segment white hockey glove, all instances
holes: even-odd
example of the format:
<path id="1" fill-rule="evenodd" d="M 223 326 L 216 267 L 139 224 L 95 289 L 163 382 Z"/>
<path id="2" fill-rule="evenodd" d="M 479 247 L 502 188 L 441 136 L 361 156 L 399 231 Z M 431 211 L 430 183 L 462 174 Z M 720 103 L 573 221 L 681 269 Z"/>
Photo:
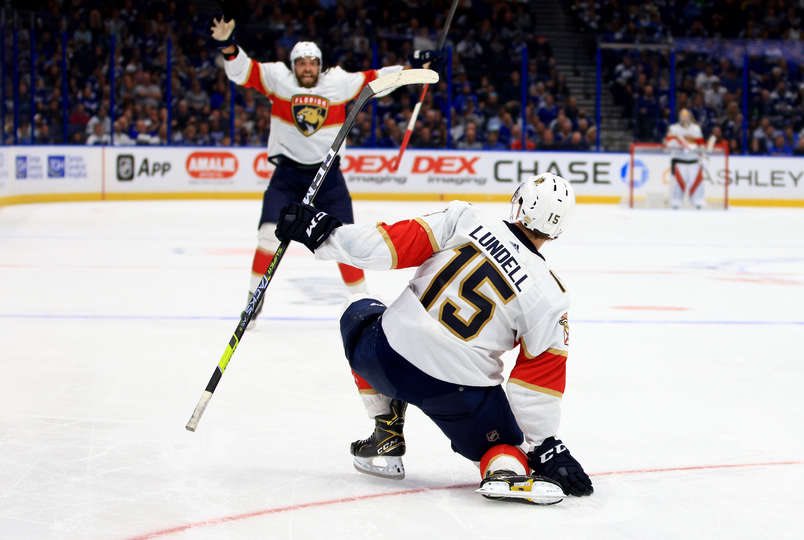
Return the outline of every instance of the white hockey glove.
<path id="1" fill-rule="evenodd" d="M 234 19 L 225 22 L 223 15 L 220 19 L 213 18 L 213 24 L 210 29 L 212 38 L 218 42 L 216 46 L 220 49 L 227 47 L 234 44 L 234 35 L 235 23 Z"/>

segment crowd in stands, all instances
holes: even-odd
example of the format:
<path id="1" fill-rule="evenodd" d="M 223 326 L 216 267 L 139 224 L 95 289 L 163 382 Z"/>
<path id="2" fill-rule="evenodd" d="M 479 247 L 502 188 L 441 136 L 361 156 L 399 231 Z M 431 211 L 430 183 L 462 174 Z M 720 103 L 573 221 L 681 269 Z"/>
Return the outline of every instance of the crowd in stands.
<path id="1" fill-rule="evenodd" d="M 35 80 L 21 75 L 17 97 L 18 140 L 27 143 L 31 135 L 29 85 L 35 86 L 33 136 L 36 143 L 113 144 L 265 145 L 270 127 L 270 102 L 252 90 L 236 88 L 233 102 L 219 55 L 209 36 L 210 19 L 217 13 L 200 9 L 199 3 L 149 0 L 102 3 L 92 0 L 49 0 L 47 10 L 36 14 L 33 34 L 30 24 L 17 24 L 19 74 L 30 73 L 30 34 L 35 42 Z M 452 95 L 443 81 L 429 93 L 410 143 L 414 147 L 514 149 L 522 147 L 521 50 L 526 46 L 529 62 L 524 128 L 527 148 L 588 149 L 595 139 L 595 127 L 588 111 L 579 110 L 556 66 L 549 41 L 531 32 L 533 21 L 526 2 L 496 0 L 492 2 L 474 2 L 458 9 L 450 31 Z M 286 0 L 269 4 L 248 0 L 241 12 L 249 15 L 238 22 L 237 39 L 250 56 L 261 61 L 288 61 L 289 51 L 297 40 L 316 40 L 324 52 L 324 68 L 337 64 L 350 71 L 405 63 L 412 50 L 434 48 L 451 1 L 432 1 L 424 11 L 416 0 L 393 4 L 323 0 Z M 375 109 L 364 111 L 349 136 L 350 144 L 397 148 L 418 95 L 414 89 L 377 101 Z M 13 142 L 12 32 L 6 27 L 4 142 Z M 63 34 L 67 43 L 67 89 L 63 96 Z M 114 97 L 109 65 L 114 43 Z M 168 76 L 168 39 L 171 43 L 171 64 Z M 447 72 L 446 57 L 439 68 L 443 76 Z"/>
<path id="2" fill-rule="evenodd" d="M 645 44 L 667 43 L 673 37 L 676 51 L 675 110 L 690 109 L 706 137 L 713 135 L 720 141 L 726 141 L 732 151 L 761 155 L 804 155 L 804 82 L 802 78 L 801 35 L 802 4 L 787 0 L 693 0 L 673 2 L 662 1 L 576 0 L 571 7 L 580 28 L 606 43 Z M 604 69 L 607 86 L 629 122 L 636 140 L 661 141 L 671 120 L 670 60 L 668 51 L 629 49 L 604 50 Z M 743 95 L 743 53 L 729 54 L 729 50 L 701 40 L 709 38 L 730 39 L 734 47 L 746 40 L 776 40 L 773 45 L 748 49 L 748 96 Z M 743 137 L 743 122 L 747 120 L 747 138 Z"/>
<path id="3" fill-rule="evenodd" d="M 265 145 L 270 131 L 271 102 L 251 90 L 231 87 L 208 31 L 216 3 L 169 0 L 126 0 L 104 3 L 93 0 L 47 0 L 45 10 L 5 14 L 3 60 L 3 142 L 13 143 L 15 114 L 19 142 L 91 144 Z M 451 65 L 441 64 L 442 82 L 430 89 L 410 145 L 419 148 L 521 149 L 523 130 L 526 149 L 594 149 L 597 130 L 591 112 L 578 107 L 545 37 L 533 32 L 532 0 L 463 1 L 450 30 Z M 316 40 L 324 52 L 324 68 L 337 64 L 351 71 L 404 63 L 414 49 L 434 48 L 451 1 L 406 0 L 394 3 L 324 0 L 284 0 L 271 3 L 243 0 L 236 39 L 253 58 L 264 61 L 288 61 L 289 51 L 297 40 Z M 690 108 L 705 132 L 728 141 L 733 151 L 769 154 L 804 152 L 801 63 L 795 57 L 753 55 L 749 69 L 748 146 L 743 148 L 742 64 L 731 58 L 690 51 L 677 55 L 675 106 Z M 581 30 L 607 42 L 666 43 L 670 37 L 760 38 L 801 42 L 801 7 L 789 0 L 643 0 L 575 0 L 571 5 Z M 639 140 L 661 140 L 671 119 L 669 56 L 660 50 L 605 51 L 605 82 Z M 398 148 L 418 93 L 414 88 L 381 99 L 361 114 L 348 139 L 352 145 Z M 527 81 L 523 115 L 521 50 L 527 49 Z M 14 55 L 19 83 L 14 89 Z M 443 75 L 451 73 L 451 93 Z"/>

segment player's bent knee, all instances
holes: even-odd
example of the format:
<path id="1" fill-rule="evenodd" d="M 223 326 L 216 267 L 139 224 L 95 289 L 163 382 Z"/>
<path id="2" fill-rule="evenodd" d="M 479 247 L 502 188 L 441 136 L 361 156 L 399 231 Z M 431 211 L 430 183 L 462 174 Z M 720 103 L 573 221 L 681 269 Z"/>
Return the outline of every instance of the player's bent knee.
<path id="1" fill-rule="evenodd" d="M 276 223 L 262 223 L 258 230 L 258 246 L 260 249 L 270 253 L 275 253 L 281 243 L 275 235 L 276 227 Z"/>
<path id="2" fill-rule="evenodd" d="M 385 305 L 377 299 L 369 298 L 363 298 L 350 304 L 346 309 L 340 319 L 340 328 L 345 352 L 347 359 L 352 360 L 352 354 L 356 347 L 364 331 L 379 318 L 386 309 Z"/>
<path id="3" fill-rule="evenodd" d="M 509 445 L 516 447 L 524 442 L 524 437 L 511 409 L 504 392 L 500 386 L 484 388 L 460 387 L 456 391 L 424 400 L 421 408 L 439 427 L 448 437 L 455 452 L 472 461 L 479 462 L 490 448 L 501 445 Z"/>

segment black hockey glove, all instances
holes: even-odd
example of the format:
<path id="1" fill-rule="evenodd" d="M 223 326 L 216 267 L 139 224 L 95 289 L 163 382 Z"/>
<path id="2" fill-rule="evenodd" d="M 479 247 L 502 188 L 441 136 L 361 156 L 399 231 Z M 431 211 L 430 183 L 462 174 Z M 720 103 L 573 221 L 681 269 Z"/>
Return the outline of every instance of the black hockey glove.
<path id="1" fill-rule="evenodd" d="M 417 69 L 422 68 L 424 65 L 429 63 L 429 69 L 437 71 L 439 69 L 443 55 L 443 53 L 437 50 L 415 50 L 409 57 L 409 63 L 412 68 Z"/>
<path id="2" fill-rule="evenodd" d="M 293 240 L 302 243 L 313 252 L 324 242 L 334 229 L 341 226 L 342 222 L 336 218 L 312 206 L 293 202 L 282 209 L 275 233 L 278 239 L 283 242 Z"/>
<path id="3" fill-rule="evenodd" d="M 579 463 L 570 453 L 562 441 L 553 437 L 549 437 L 538 447 L 528 454 L 528 461 L 535 474 L 547 477 L 558 482 L 566 493 L 570 495 L 581 496 L 593 494 L 592 482 Z"/>

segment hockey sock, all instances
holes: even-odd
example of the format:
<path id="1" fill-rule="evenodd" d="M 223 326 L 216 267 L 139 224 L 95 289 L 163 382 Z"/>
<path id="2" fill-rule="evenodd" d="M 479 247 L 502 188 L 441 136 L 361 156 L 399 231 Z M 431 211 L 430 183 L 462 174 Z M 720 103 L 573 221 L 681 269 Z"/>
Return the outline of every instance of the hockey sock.
<path id="1" fill-rule="evenodd" d="M 377 416 L 382 415 L 389 414 L 391 410 L 390 408 L 391 398 L 384 395 L 378 392 L 356 372 L 352 371 L 353 378 L 360 394 L 369 418 L 373 419 Z"/>
<path id="2" fill-rule="evenodd" d="M 338 267 L 342 277 L 342 280 L 349 290 L 350 294 L 358 294 L 367 292 L 365 281 L 365 275 L 363 270 L 346 264 L 338 263 Z"/>
<path id="3" fill-rule="evenodd" d="M 252 268 L 250 284 L 250 291 L 253 292 L 269 266 L 274 257 L 274 253 L 266 251 L 259 247 L 255 251 L 255 252 L 252 264 Z"/>
<path id="4" fill-rule="evenodd" d="M 479 464 L 480 468 L 481 478 L 485 478 L 490 473 L 500 470 L 506 470 L 518 475 L 527 475 L 531 472 L 528 464 L 527 457 L 522 450 L 517 447 L 511 445 L 501 444 L 492 447 L 483 455 Z"/>

